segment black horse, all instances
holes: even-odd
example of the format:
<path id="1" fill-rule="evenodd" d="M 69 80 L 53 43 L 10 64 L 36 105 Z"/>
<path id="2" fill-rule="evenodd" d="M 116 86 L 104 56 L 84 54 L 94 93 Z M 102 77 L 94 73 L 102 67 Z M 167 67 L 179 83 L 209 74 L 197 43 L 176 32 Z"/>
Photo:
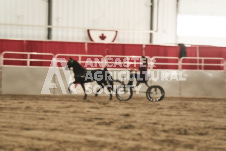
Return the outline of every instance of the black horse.
<path id="1" fill-rule="evenodd" d="M 107 68 L 104 68 L 104 70 L 87 70 L 80 65 L 77 61 L 71 58 L 70 58 L 67 63 L 67 67 L 65 69 L 67 70 L 71 68 L 73 68 L 74 75 L 75 81 L 71 83 L 70 82 L 68 89 L 71 94 L 70 86 L 77 83 L 81 84 L 81 85 L 83 89 L 85 94 L 84 99 L 85 100 L 87 96 L 84 84 L 90 82 L 96 81 L 97 83 L 100 87 L 95 94 L 95 96 L 98 96 L 98 92 L 106 86 L 110 94 L 110 100 L 112 100 L 112 96 L 111 92 L 113 91 L 113 81 L 112 77 L 108 71 Z"/>

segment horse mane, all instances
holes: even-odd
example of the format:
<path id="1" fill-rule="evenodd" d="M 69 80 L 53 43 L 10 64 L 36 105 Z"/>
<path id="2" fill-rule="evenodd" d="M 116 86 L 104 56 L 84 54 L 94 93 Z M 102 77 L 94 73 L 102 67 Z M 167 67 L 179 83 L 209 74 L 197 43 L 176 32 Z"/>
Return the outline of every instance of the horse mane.
<path id="1" fill-rule="evenodd" d="M 72 62 L 74 72 L 76 72 L 76 74 L 85 74 L 86 69 L 81 66 L 77 61 L 71 58 L 70 59 L 71 63 Z"/>

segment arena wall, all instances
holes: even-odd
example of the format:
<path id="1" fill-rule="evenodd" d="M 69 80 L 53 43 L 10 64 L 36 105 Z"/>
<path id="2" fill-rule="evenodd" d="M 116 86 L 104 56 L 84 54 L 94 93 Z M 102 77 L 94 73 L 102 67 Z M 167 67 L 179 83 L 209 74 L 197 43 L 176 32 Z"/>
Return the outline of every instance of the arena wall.
<path id="1" fill-rule="evenodd" d="M 0 66 L 0 94 L 2 94 L 2 66 Z"/>
<path id="2" fill-rule="evenodd" d="M 45 41 L 18 40 L 8 40 L 0 39 L 0 54 L 6 51 L 20 52 L 24 52 L 51 53 L 54 55 L 59 54 L 70 54 L 95 55 L 100 55 L 104 56 L 109 55 L 134 56 L 141 56 L 143 55 L 151 57 L 166 57 L 165 59 L 160 59 L 156 60 L 156 63 L 164 63 L 164 65 L 156 65 L 153 69 L 178 69 L 178 65 L 170 65 L 170 63 L 176 63 L 177 60 L 167 59 L 167 57 L 177 57 L 179 59 L 180 50 L 180 46 L 153 45 L 147 44 L 148 45 L 136 44 L 130 44 L 108 43 L 109 44 L 100 43 L 73 42 Z M 226 47 L 200 46 L 186 46 L 187 57 L 208 57 L 209 59 L 203 60 L 203 64 L 219 64 L 224 63 L 210 58 L 217 58 L 226 59 Z M 224 66 L 220 65 L 221 66 L 206 65 L 202 68 L 200 65 L 202 60 L 198 60 L 194 62 L 194 60 L 190 60 L 186 59 L 186 63 L 192 63 L 197 63 L 197 65 L 186 65 L 181 69 L 188 69 L 197 70 L 201 69 L 208 70 L 224 70 Z M 3 65 L 26 65 L 26 61 L 12 61 L 5 60 Z M 27 59 L 27 55 L 14 54 L 5 55 L 5 58 L 10 58 Z M 37 62 L 31 62 L 30 66 L 50 66 L 45 62 L 41 61 Z M 45 56 L 40 56 L 36 57 L 37 58 L 32 57 L 29 59 L 52 59 Z M 65 59 L 69 59 L 68 55 Z"/>
<path id="3" fill-rule="evenodd" d="M 201 97 L 222 98 L 226 98 L 226 71 L 204 71 L 181 70 L 155 70 L 154 75 L 154 79 L 148 83 L 150 84 L 163 86 L 167 97 Z M 39 95 L 42 93 L 49 94 L 42 90 L 48 73 L 50 69 L 47 67 L 23 67 L 7 66 L 3 66 L 1 74 L 1 94 L 8 94 L 31 95 Z M 51 82 L 48 82 L 50 88 L 52 87 L 51 83 L 53 83 L 54 87 L 49 89 L 50 94 L 54 95 L 58 95 L 69 94 L 67 90 L 68 83 L 65 75 L 63 69 L 59 70 L 61 76 L 55 74 L 55 75 L 51 77 Z M 170 75 L 176 74 L 179 78 L 186 79 L 185 81 L 177 80 L 176 79 L 170 80 L 170 76 L 163 78 L 162 72 L 166 73 Z M 76 85 L 76 89 L 75 86 L 70 87 L 74 94 L 83 94 L 83 90 L 82 90 L 80 85 Z M 96 86 L 96 81 L 91 83 L 87 83 L 85 87 L 92 86 Z M 119 71 L 111 70 L 114 79 Z M 147 88 L 143 83 L 140 91 L 145 92 Z M 158 80 L 154 81 L 156 80 L 158 71 L 160 75 Z M 126 76 L 130 72 L 126 72 L 124 75 Z M 62 86 L 61 80 L 64 82 Z M 125 80 L 126 84 L 129 80 Z M 146 95 L 142 93 L 138 95 Z M 106 94 L 102 93 L 102 95 L 108 95 Z M 115 83 L 115 84 L 119 85 L 119 83 Z"/>
<path id="4" fill-rule="evenodd" d="M 212 71 L 183 71 L 184 74 L 188 77 L 186 81 L 182 82 L 181 83 L 181 96 L 192 97 L 203 97 L 201 96 L 210 97 L 222 97 L 226 98 L 226 72 L 224 71 L 216 71 L 218 72 Z"/>
<path id="5" fill-rule="evenodd" d="M 82 54 L 101 55 L 105 56 L 106 55 L 144 55 L 152 57 L 155 56 L 179 57 L 180 47 L 178 46 L 160 45 L 144 44 L 146 45 L 141 44 L 111 43 L 103 43 L 81 42 L 75 42 L 53 41 L 46 41 L 24 40 L 16 40 L 0 39 L 0 53 L 7 51 L 26 52 L 53 53 L 54 55 L 59 53 L 64 54 Z M 201 46 L 196 46 L 186 46 L 187 57 L 215 57 L 222 58 L 226 59 L 226 47 Z"/>
<path id="6" fill-rule="evenodd" d="M 48 73 L 48 68 L 42 67 L 28 67 L 18 66 L 20 67 L 12 66 L 3 66 L 2 69 L 2 94 L 19 94 L 36 95 L 40 95 L 46 77 L 47 71 Z M 54 93 L 51 89 L 51 94 L 55 94 Z"/>

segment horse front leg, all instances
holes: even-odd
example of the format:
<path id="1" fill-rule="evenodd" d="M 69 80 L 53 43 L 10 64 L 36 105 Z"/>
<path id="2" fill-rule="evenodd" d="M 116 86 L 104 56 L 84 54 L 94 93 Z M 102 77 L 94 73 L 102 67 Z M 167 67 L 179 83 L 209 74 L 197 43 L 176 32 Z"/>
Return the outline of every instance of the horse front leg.
<path id="1" fill-rule="evenodd" d="M 86 100 L 87 95 L 86 92 L 84 84 L 85 83 L 81 83 L 82 89 L 83 87 L 84 94 L 85 94 L 83 99 Z"/>
<path id="2" fill-rule="evenodd" d="M 70 89 L 71 85 L 78 83 L 79 82 L 75 81 L 71 83 L 70 83 L 68 87 L 68 90 L 71 95 L 72 91 Z"/>
<path id="3" fill-rule="evenodd" d="M 71 95 L 72 91 L 70 89 L 71 85 L 78 83 L 74 81 L 75 82 L 70 83 L 68 87 L 68 90 Z"/>

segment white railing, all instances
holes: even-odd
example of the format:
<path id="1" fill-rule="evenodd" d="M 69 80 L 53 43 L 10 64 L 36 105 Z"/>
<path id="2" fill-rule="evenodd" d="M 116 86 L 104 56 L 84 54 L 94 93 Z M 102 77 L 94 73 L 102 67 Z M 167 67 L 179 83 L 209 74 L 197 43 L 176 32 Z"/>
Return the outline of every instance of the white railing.
<path id="1" fill-rule="evenodd" d="M 142 63 L 140 62 L 141 56 L 128 56 L 112 55 L 108 55 L 104 57 L 105 56 L 99 55 L 95 55 L 71 54 L 58 54 L 54 56 L 56 57 L 55 58 L 76 57 L 77 57 L 77 60 L 79 63 L 94 64 L 94 69 L 95 68 L 104 68 L 105 66 L 110 67 L 110 65 L 108 64 L 114 63 L 114 66 L 116 66 L 118 65 L 125 68 L 129 68 L 129 66 L 133 64 L 134 65 L 139 65 Z M 148 58 L 148 62 L 150 66 L 152 64 L 151 59 L 150 57 L 146 56 Z M 118 61 L 111 61 L 115 59 L 113 58 L 121 58 L 124 60 L 119 59 Z M 83 60 L 83 58 L 89 58 L 89 60 Z M 129 62 L 132 60 L 134 60 L 133 62 Z M 99 67 L 95 65 L 96 65 L 99 64 Z M 138 59 L 135 59 L 136 58 Z"/>
<path id="2" fill-rule="evenodd" d="M 186 67 L 186 65 L 189 66 L 197 66 L 198 71 L 199 70 L 199 66 L 201 66 L 201 70 L 204 70 L 204 67 L 207 66 L 217 66 L 222 67 L 222 69 L 226 70 L 225 67 L 225 59 L 223 58 L 218 58 L 202 57 L 182 57 L 179 61 L 179 65 L 180 65 L 179 69 L 183 69 L 184 64 Z M 205 63 L 205 60 L 219 61 L 222 63 Z M 195 63 L 186 63 L 182 62 L 185 60 L 194 60 L 198 62 Z"/>
<path id="3" fill-rule="evenodd" d="M 109 55 L 105 56 L 100 55 L 72 54 L 58 54 L 54 56 L 52 53 L 47 53 L 25 52 L 12 52 L 6 51 L 1 54 L 0 55 L 0 65 L 7 65 L 3 62 L 6 61 L 21 61 L 26 62 L 26 66 L 31 66 L 31 62 L 51 62 L 53 58 L 77 57 L 76 58 L 76 60 L 80 63 L 92 64 L 99 65 L 94 67 L 95 68 L 103 68 L 107 65 L 112 64 L 114 64 L 115 70 L 117 67 L 117 65 L 123 65 L 123 68 L 129 69 L 130 65 L 134 65 L 134 66 L 142 64 L 140 61 L 141 57 L 142 56 L 131 56 Z M 183 66 L 197 66 L 197 70 L 204 70 L 206 65 L 207 66 L 215 66 L 222 67 L 221 71 L 222 70 L 226 70 L 226 62 L 224 58 L 220 58 L 198 57 L 184 57 L 180 58 L 176 57 L 171 57 L 155 56 L 151 58 L 148 56 L 145 57 L 148 59 L 148 65 L 152 70 L 154 65 L 158 65 L 177 66 L 179 70 L 183 69 Z M 49 59 L 31 59 L 32 55 L 48 56 L 51 58 Z M 26 58 L 21 59 L 21 58 L 6 57 L 7 53 L 9 56 L 10 54 L 15 55 L 26 55 Z M 158 59 L 175 60 L 175 63 L 170 63 L 162 61 L 163 62 L 158 62 Z M 221 63 L 207 63 L 204 61 L 209 60 L 218 61 Z M 197 62 L 189 63 L 185 62 L 185 60 L 194 60 Z M 114 58 L 120 58 L 117 63 Z"/>
<path id="4" fill-rule="evenodd" d="M 28 66 L 32 65 L 29 63 L 34 62 L 51 62 L 53 57 L 55 56 L 51 53 L 45 53 L 29 52 L 14 52 L 4 51 L 1 56 L 1 65 L 4 65 L 4 61 L 19 61 L 26 62 L 27 67 Z M 42 59 L 31 59 L 32 55 L 48 56 L 52 57 L 51 58 L 50 60 Z M 5 57 L 6 54 L 19 55 L 27 55 L 27 57 L 23 59 L 19 58 L 13 58 Z"/>
<path id="5" fill-rule="evenodd" d="M 78 57 L 78 60 L 76 60 L 80 63 L 93 64 L 94 64 L 94 67 L 97 68 L 103 68 L 105 67 L 105 63 L 104 59 L 105 60 L 103 56 L 101 55 L 94 55 L 78 54 L 58 54 L 54 56 L 56 57 L 54 58 L 56 58 L 73 57 L 71 58 L 76 57 Z M 83 60 L 83 58 L 89 58 L 89 60 L 85 59 L 87 60 Z M 99 67 L 97 66 L 98 64 L 99 66 Z M 93 59 L 95 60 L 92 60 Z"/>
<path id="6" fill-rule="evenodd" d="M 129 56 L 113 55 L 109 55 L 105 56 L 105 65 L 107 66 L 111 66 L 108 64 L 112 64 L 113 62 L 114 66 L 117 65 L 118 65 L 124 68 L 129 68 L 130 65 L 133 64 L 140 64 L 140 61 L 139 63 L 135 61 L 135 63 L 134 62 L 130 62 L 130 60 L 137 60 L 134 58 L 138 58 L 139 60 L 140 56 Z M 111 59 L 114 60 L 116 61 L 110 61 Z M 114 59 L 112 58 L 117 58 L 115 59 Z M 117 59 L 118 59 L 119 60 L 115 60 Z"/>
<path id="7" fill-rule="evenodd" d="M 114 55 L 106 55 L 105 58 L 105 66 L 110 66 L 108 65 L 113 63 L 115 65 L 113 66 L 118 65 L 120 66 L 121 64 L 121 68 L 130 68 L 130 65 L 135 65 L 135 67 L 138 65 L 142 64 L 141 61 L 141 56 L 130 56 Z M 148 56 L 144 56 L 146 57 L 148 61 L 148 65 L 149 67 L 152 66 L 153 62 L 152 64 L 152 59 Z M 124 59 L 121 61 L 121 59 L 113 61 L 109 61 L 111 60 L 115 60 L 112 58 L 120 58 Z"/>
<path id="8" fill-rule="evenodd" d="M 151 62 L 154 62 L 154 65 L 173 65 L 178 67 L 179 70 L 179 58 L 177 57 L 167 57 L 159 56 L 155 56 L 153 57 L 152 58 L 153 61 Z M 174 60 L 177 62 L 175 63 L 161 62 L 156 61 L 159 59 Z"/>

